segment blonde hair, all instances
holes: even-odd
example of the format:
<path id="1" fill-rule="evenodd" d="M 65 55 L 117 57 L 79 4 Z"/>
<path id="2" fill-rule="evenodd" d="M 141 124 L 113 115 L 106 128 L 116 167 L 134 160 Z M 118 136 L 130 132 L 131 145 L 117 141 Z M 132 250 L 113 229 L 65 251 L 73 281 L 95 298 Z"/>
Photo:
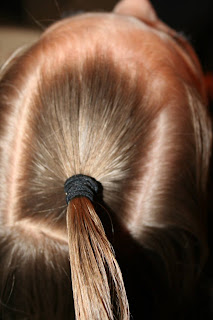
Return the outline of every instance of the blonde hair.
<path id="1" fill-rule="evenodd" d="M 5 73 L 0 84 L 1 159 L 0 256 L 1 269 L 0 273 L 1 313 L 3 319 L 70 319 L 74 317 L 69 262 L 70 258 L 75 315 L 77 319 L 129 319 L 128 303 L 121 273 L 111 245 L 105 234 L 101 220 L 108 216 L 117 221 L 121 232 L 117 247 L 124 245 L 127 234 L 135 246 L 150 251 L 161 259 L 171 293 L 181 296 L 176 305 L 191 295 L 206 258 L 207 250 L 206 235 L 205 198 L 211 143 L 210 125 L 205 107 L 197 91 L 181 79 L 177 80 L 177 87 L 171 90 L 170 94 L 162 96 L 158 104 L 153 105 L 153 93 L 146 83 L 141 84 L 137 77 L 117 64 L 113 57 L 106 49 L 96 48 L 92 54 L 85 54 L 82 60 L 74 61 L 65 55 L 63 59 L 57 57 L 57 52 L 52 51 L 51 42 L 44 38 L 25 53 L 21 55 Z M 87 198 L 72 199 L 67 208 L 64 192 L 64 182 L 71 176 L 79 173 L 91 176 L 103 185 L 103 203 L 93 203 Z M 128 257 L 124 259 L 128 266 Z"/>

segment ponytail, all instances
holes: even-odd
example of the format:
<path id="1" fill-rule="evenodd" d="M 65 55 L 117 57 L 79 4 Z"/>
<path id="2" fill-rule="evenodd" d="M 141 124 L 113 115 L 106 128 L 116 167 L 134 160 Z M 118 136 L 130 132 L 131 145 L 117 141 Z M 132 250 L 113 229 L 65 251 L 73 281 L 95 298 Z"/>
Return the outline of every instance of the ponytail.
<path id="1" fill-rule="evenodd" d="M 77 196 L 76 189 L 78 189 L 78 193 L 82 195 L 82 188 L 76 188 L 76 184 L 68 187 L 72 190 L 67 192 L 68 198 L 71 193 L 74 198 L 70 199 L 67 198 L 68 205 L 67 212 L 67 223 L 70 261 L 73 293 L 76 319 L 81 320 L 95 319 L 108 320 L 118 319 L 129 320 L 129 308 L 121 272 L 114 255 L 113 249 L 107 238 L 102 224 L 95 210 L 91 200 L 91 183 L 87 189 L 88 182 L 97 181 L 89 177 L 78 174 L 75 178 L 79 176 L 88 181 L 81 182 L 84 190 L 89 196 Z"/>

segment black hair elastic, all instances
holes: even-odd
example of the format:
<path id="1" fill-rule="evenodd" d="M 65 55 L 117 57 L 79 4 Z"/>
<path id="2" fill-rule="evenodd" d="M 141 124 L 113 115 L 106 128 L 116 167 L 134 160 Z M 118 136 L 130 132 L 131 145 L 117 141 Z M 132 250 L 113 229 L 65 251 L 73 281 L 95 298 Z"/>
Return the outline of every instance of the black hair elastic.
<path id="1" fill-rule="evenodd" d="M 97 197 L 102 191 L 102 186 L 100 182 L 89 176 L 81 174 L 76 175 L 72 176 L 71 177 L 67 179 L 64 185 L 64 189 L 66 194 L 66 199 L 67 205 L 73 198 L 80 197 L 86 197 L 91 201 L 93 202 L 95 197 Z"/>

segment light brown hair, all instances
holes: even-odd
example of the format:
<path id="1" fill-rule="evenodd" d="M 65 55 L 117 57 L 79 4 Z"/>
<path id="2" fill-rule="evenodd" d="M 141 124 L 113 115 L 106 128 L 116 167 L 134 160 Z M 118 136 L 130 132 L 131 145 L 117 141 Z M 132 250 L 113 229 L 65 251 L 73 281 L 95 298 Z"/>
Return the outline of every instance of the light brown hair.
<path id="1" fill-rule="evenodd" d="M 128 304 L 121 272 L 102 225 L 103 215 L 110 215 L 117 220 L 120 227 L 136 244 L 160 257 L 163 263 L 170 291 L 184 299 L 191 295 L 207 255 L 205 205 L 205 197 L 211 139 L 210 125 L 204 104 L 196 89 L 178 78 L 175 88 L 171 88 L 168 95 L 164 89 L 157 105 L 153 103 L 155 94 L 149 80 L 141 84 L 137 75 L 117 64 L 110 52 L 97 48 L 83 56 L 81 60 L 73 61 L 67 53 L 61 57 L 48 35 L 15 60 L 10 68 L 4 73 L 0 85 L 1 156 L 0 160 L 1 174 L 0 283 L 1 301 L 0 310 L 3 319 L 68 319 L 74 318 L 69 262 L 70 258 L 75 315 L 77 319 L 129 319 Z M 72 199 L 67 208 L 64 192 L 64 183 L 68 177 L 79 173 L 88 175 L 99 181 L 103 187 L 103 203 L 92 204 L 87 198 Z"/>

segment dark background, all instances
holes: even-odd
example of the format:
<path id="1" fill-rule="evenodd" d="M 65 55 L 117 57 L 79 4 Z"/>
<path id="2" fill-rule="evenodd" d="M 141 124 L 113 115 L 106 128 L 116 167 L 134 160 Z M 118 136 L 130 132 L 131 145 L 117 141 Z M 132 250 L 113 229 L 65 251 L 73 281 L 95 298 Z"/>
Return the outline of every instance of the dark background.
<path id="1" fill-rule="evenodd" d="M 161 19 L 177 30 L 183 32 L 191 42 L 195 48 L 201 60 L 201 62 L 205 71 L 213 71 L 213 0 L 204 0 L 200 1 L 192 0 L 151 0 L 152 3 Z M 32 0 L 14 0 L 12 1 L 1 1 L 0 6 L 0 25 L 12 25 L 25 26 L 42 29 L 46 26 L 70 12 L 81 10 L 86 11 L 110 11 L 118 1 L 114 0 Z"/>

